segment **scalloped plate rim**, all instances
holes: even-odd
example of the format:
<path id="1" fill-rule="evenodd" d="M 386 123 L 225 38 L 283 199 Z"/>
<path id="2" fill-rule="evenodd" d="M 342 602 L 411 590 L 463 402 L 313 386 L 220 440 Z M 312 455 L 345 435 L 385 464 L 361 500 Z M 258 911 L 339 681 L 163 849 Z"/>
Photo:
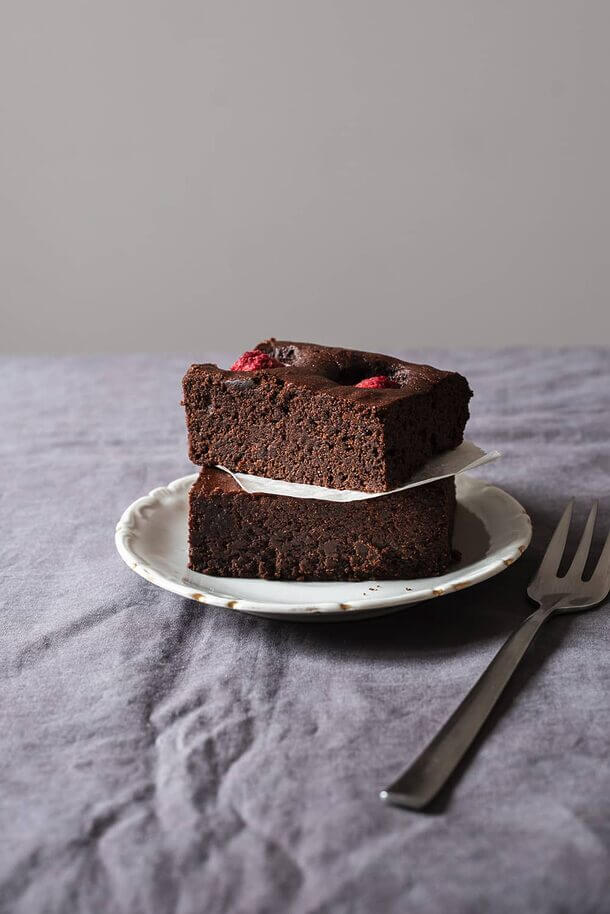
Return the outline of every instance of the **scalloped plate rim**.
<path id="1" fill-rule="evenodd" d="M 532 530 L 530 518 L 516 499 L 500 488 L 466 474 L 456 477 L 459 503 L 467 505 L 485 526 L 485 517 L 473 509 L 472 500 L 501 499 L 506 509 L 506 525 L 513 524 L 512 538 L 504 555 L 490 554 L 472 564 L 431 579 L 432 586 L 416 591 L 408 591 L 392 596 L 371 595 L 341 603 L 337 601 L 318 601 L 313 594 L 311 599 L 286 602 L 246 599 L 208 589 L 204 580 L 222 581 L 225 590 L 235 581 L 243 588 L 245 579 L 221 579 L 198 575 L 205 584 L 195 590 L 194 585 L 173 580 L 140 554 L 135 547 L 142 525 L 154 522 L 155 512 L 167 502 L 179 504 L 179 500 L 186 502 L 186 494 L 198 474 L 190 474 L 173 481 L 166 486 L 157 487 L 148 494 L 134 501 L 123 513 L 116 527 L 115 545 L 123 561 L 142 578 L 164 589 L 197 602 L 270 618 L 303 619 L 341 619 L 364 618 L 366 614 L 378 615 L 380 610 L 391 611 L 473 586 L 503 571 L 521 556 L 530 543 Z M 319 588 L 321 582 L 282 582 L 302 590 Z M 255 580 L 262 587 L 279 583 Z M 390 582 L 398 586 L 419 581 Z M 179 574 L 195 575 L 185 567 Z M 379 582 L 361 582 L 362 586 Z"/>

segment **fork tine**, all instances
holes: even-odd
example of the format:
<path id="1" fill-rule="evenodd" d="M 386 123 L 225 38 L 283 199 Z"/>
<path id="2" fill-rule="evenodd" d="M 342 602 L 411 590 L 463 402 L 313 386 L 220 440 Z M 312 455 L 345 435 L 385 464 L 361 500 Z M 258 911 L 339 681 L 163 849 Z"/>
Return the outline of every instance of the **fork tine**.
<path id="1" fill-rule="evenodd" d="M 568 503 L 557 525 L 541 562 L 535 577 L 537 579 L 543 576 L 550 575 L 556 575 L 565 547 L 571 520 L 574 503 L 573 497 Z"/>
<path id="2" fill-rule="evenodd" d="M 592 506 L 580 541 L 566 577 L 576 582 L 582 578 L 582 574 L 588 557 L 598 510 L 598 503 L 596 500 Z"/>
<path id="3" fill-rule="evenodd" d="M 610 533 L 609 533 L 595 569 L 589 583 L 595 588 L 599 588 L 603 595 L 599 598 L 602 599 L 607 595 L 610 588 Z"/>

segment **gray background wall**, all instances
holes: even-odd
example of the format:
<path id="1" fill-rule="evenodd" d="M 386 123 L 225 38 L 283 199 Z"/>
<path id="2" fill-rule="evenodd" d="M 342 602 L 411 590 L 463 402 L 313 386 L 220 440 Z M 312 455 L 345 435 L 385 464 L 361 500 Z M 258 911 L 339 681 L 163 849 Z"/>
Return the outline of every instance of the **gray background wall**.
<path id="1" fill-rule="evenodd" d="M 53 351 L 241 349 L 268 334 L 381 348 L 417 345 L 610 342 L 610 235 L 609 0 L 435 0 L 248 0 L 96 0 L 2 0 L 0 7 L 0 346 L 7 351 Z"/>

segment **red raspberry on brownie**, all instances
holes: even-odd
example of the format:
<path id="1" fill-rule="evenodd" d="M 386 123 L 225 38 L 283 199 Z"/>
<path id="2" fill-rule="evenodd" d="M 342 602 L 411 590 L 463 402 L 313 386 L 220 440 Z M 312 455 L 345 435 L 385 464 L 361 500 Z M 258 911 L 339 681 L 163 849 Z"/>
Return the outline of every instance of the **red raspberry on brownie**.
<path id="1" fill-rule="evenodd" d="M 281 363 L 278 360 L 259 350 L 251 350 L 243 353 L 231 367 L 230 371 L 253 371 L 281 367 Z"/>
<path id="2" fill-rule="evenodd" d="M 383 375 L 363 379 L 362 381 L 355 385 L 357 388 L 382 389 L 399 388 L 400 385 L 395 381 Z"/>

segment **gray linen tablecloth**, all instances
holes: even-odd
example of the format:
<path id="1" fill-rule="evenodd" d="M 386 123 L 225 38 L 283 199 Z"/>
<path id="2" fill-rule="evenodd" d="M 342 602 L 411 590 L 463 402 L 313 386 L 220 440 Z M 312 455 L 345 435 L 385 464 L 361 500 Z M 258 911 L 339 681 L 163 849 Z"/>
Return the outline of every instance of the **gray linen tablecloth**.
<path id="1" fill-rule="evenodd" d="M 475 391 L 468 435 L 482 446 L 502 449 L 505 458 L 482 472 L 519 498 L 534 518 L 534 540 L 526 556 L 503 574 L 475 588 L 377 620 L 339 624 L 271 622 L 191 603 L 142 581 L 121 562 L 112 544 L 115 522 L 132 499 L 189 471 L 178 384 L 189 357 L 7 358 L 1 364 L 2 465 L 0 554 L 2 558 L 0 874 L 0 910 L 15 912 L 206 912 L 534 912 L 610 912 L 610 614 L 607 609 L 552 621 L 532 648 L 472 759 L 429 814 L 386 808 L 376 796 L 432 736 L 484 668 L 510 630 L 530 611 L 523 591 L 567 497 L 577 496 L 579 521 L 593 497 L 602 497 L 602 526 L 610 524 L 610 361 L 607 349 L 557 351 L 409 352 L 408 356 L 464 371 Z M 194 360 L 215 358 L 201 351 Z"/>

